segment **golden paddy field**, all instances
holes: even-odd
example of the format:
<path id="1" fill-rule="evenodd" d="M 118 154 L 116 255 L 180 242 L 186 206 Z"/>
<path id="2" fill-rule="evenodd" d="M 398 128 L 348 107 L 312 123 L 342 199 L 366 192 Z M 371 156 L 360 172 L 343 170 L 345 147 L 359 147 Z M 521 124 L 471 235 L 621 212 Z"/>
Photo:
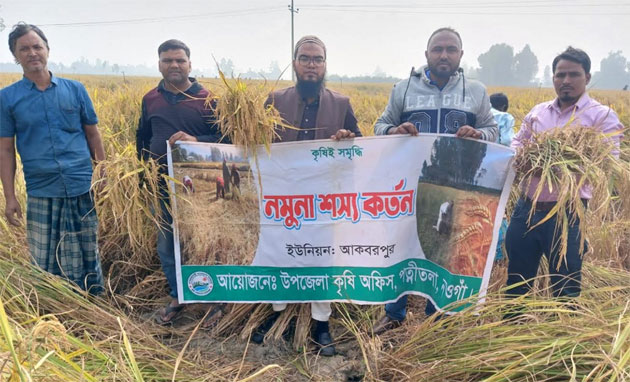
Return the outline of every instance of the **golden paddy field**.
<path id="1" fill-rule="evenodd" d="M 349 304 L 335 304 L 331 327 L 340 355 L 328 359 L 320 358 L 307 341 L 309 316 L 308 305 L 289 308 L 279 321 L 271 345 L 248 345 L 248 334 L 271 312 L 268 306 L 230 306 L 213 330 L 202 330 L 197 324 L 205 312 L 204 307 L 189 308 L 174 328 L 155 325 L 151 314 L 166 302 L 166 285 L 155 250 L 156 225 L 151 212 L 156 206 L 156 167 L 136 161 L 135 136 L 142 96 L 158 83 L 159 78 L 130 78 L 91 76 L 70 76 L 84 83 L 93 101 L 108 158 L 104 165 L 108 179 L 97 199 L 100 224 L 100 249 L 106 276 L 107 296 L 96 299 L 82 295 L 57 278 L 43 274 L 29 265 L 24 230 L 11 228 L 0 216 L 0 381 L 630 381 L 630 222 L 612 219 L 589 223 L 590 250 L 584 265 L 583 294 L 570 309 L 565 304 L 548 298 L 547 281 L 541 276 L 536 293 L 525 300 L 509 301 L 501 297 L 500 288 L 506 279 L 504 263 L 494 268 L 492 292 L 482 308 L 432 323 L 423 316 L 424 299 L 411 297 L 407 322 L 400 328 L 381 336 L 370 336 L 373 324 L 383 315 L 382 307 L 360 307 Z M 363 134 L 372 136 L 372 125 L 385 107 L 392 84 L 331 84 L 327 86 L 349 96 Z M 517 126 L 533 105 L 554 97 L 553 89 L 489 88 L 489 92 L 502 91 L 508 95 Z M 624 126 L 630 126 L 630 91 L 590 91 L 592 97 L 615 108 Z M 528 310 L 519 322 L 504 322 L 503 314 L 518 304 Z M 287 343 L 280 336 L 292 319 L 297 319 L 295 339 Z M 219 96 L 224 92 L 220 80 L 200 80 L 204 85 Z M 25 188 L 20 174 L 16 187 L 21 204 L 25 207 Z M 1 88 L 19 79 L 22 75 L 0 75 Z M 256 82 L 254 87 L 289 86 L 288 82 L 267 85 Z M 204 252 L 222 243 L 209 242 L 202 245 Z M 0 193 L 0 206 L 4 209 L 4 198 Z M 140 175 L 147 181 L 140 187 Z"/>

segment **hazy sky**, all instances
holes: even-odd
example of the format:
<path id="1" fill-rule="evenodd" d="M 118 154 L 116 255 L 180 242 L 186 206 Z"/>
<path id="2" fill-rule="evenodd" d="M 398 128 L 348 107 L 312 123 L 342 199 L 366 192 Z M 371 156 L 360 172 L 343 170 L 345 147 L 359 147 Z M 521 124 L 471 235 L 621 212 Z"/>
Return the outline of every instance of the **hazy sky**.
<path id="1" fill-rule="evenodd" d="M 316 34 L 326 43 L 328 51 L 328 73 L 353 75 L 370 74 L 378 67 L 387 73 L 399 77 L 407 76 L 411 67 L 425 64 L 424 52 L 427 39 L 432 31 L 443 26 L 451 26 L 461 33 L 464 46 L 464 63 L 478 67 L 477 57 L 495 43 L 508 43 L 518 51 L 528 42 L 539 60 L 540 71 L 569 44 L 584 49 L 591 57 L 595 71 L 609 51 L 621 50 L 630 59 L 630 0 L 465 0 L 419 1 L 352 0 L 332 1 L 296 0 L 295 39 L 307 34 Z M 112 63 L 154 65 L 157 61 L 157 46 L 166 39 L 179 38 L 191 47 L 193 68 L 209 68 L 214 66 L 212 58 L 231 58 L 238 70 L 267 69 L 273 59 L 283 68 L 289 64 L 291 46 L 289 0 L 169 0 L 0 0 L 0 14 L 7 27 L 0 35 L 5 42 L 0 49 L 0 62 L 13 61 L 6 43 L 11 26 L 20 21 L 40 25 L 48 37 L 51 48 L 50 60 L 67 64 L 83 56 L 93 62 L 97 57 Z"/>

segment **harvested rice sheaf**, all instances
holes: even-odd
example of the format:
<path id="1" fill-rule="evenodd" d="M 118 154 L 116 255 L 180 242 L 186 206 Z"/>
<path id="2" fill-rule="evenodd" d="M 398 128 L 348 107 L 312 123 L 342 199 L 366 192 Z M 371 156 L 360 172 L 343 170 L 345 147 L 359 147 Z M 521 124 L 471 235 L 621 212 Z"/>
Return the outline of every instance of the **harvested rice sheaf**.
<path id="1" fill-rule="evenodd" d="M 225 137 L 229 138 L 231 142 L 242 147 L 247 151 L 257 145 L 263 145 L 269 153 L 271 144 L 277 136 L 276 128 L 286 127 L 278 111 L 270 105 L 264 106 L 270 90 L 265 83 L 259 84 L 249 84 L 239 78 L 228 80 L 223 73 L 219 71 L 220 76 L 225 89 L 220 97 L 216 98 L 216 111 L 221 131 Z"/>
<path id="2" fill-rule="evenodd" d="M 578 219 L 581 236 L 581 250 L 587 239 L 587 226 L 595 224 L 603 224 L 608 221 L 621 219 L 626 220 L 630 217 L 630 202 L 626 192 L 630 184 L 630 165 L 620 153 L 621 148 L 615 143 L 620 132 L 605 134 L 595 127 L 563 126 L 532 135 L 531 140 L 525 143 L 516 155 L 515 165 L 518 175 L 518 185 L 520 190 L 533 189 L 532 204 L 531 217 L 543 192 L 553 192 L 557 197 L 557 203 L 536 226 L 557 215 L 556 231 L 559 235 L 559 259 L 564 260 L 567 248 L 568 227 Z M 586 207 L 581 198 L 581 190 L 585 187 L 592 191 L 592 198 Z"/>
<path id="3" fill-rule="evenodd" d="M 271 105 L 265 105 L 270 89 L 265 81 L 261 84 L 249 84 L 239 78 L 228 80 L 219 69 L 219 73 L 224 89 L 221 96 L 216 99 L 216 113 L 223 137 L 228 137 L 233 144 L 240 146 L 254 158 L 254 166 L 258 167 L 258 156 L 256 146 L 263 145 L 266 151 L 270 154 L 270 146 L 278 136 L 276 129 L 293 128 L 284 123 L 278 111 Z M 258 173 L 258 182 L 262 194 L 262 181 Z M 210 103 L 214 100 L 210 98 L 206 101 Z"/>

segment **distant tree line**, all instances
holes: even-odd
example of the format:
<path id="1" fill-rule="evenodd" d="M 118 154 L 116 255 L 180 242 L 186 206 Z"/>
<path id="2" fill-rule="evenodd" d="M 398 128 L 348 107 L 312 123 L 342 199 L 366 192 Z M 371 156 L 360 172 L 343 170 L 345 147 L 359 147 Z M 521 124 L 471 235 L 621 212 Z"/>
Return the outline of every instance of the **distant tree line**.
<path id="1" fill-rule="evenodd" d="M 205 155 L 197 152 L 188 150 L 180 145 L 176 145 L 171 152 L 172 159 L 174 163 L 187 162 L 222 162 L 224 159 L 229 162 L 243 162 L 247 160 L 230 152 L 223 152 L 217 147 L 211 147 L 211 152 Z"/>
<path id="2" fill-rule="evenodd" d="M 545 66 L 542 79 L 536 77 L 539 69 L 538 60 L 528 44 L 519 52 L 514 54 L 514 48 L 507 44 L 501 43 L 492 45 L 489 50 L 478 57 L 479 69 L 467 69 L 467 74 L 478 79 L 486 85 L 491 86 L 552 86 L 552 71 L 550 65 Z M 591 87 L 603 89 L 628 89 L 630 85 L 630 64 L 620 51 L 612 52 L 600 62 L 600 70 L 592 74 Z"/>
<path id="3" fill-rule="evenodd" d="M 82 57 L 68 65 L 67 64 L 48 61 L 48 67 L 53 73 L 79 74 L 114 75 L 126 75 L 145 76 L 160 75 L 156 66 L 148 67 L 145 65 L 124 65 L 114 64 L 98 59 L 93 63 Z M 22 69 L 17 63 L 0 63 L 0 72 L 14 72 L 21 73 Z"/>
<path id="4" fill-rule="evenodd" d="M 68 65 L 49 61 L 48 66 L 51 71 L 55 73 L 74 74 L 113 75 L 148 76 L 161 76 L 156 64 L 152 66 L 140 65 L 123 65 L 111 63 L 106 60 L 97 59 L 93 63 L 82 56 L 80 59 L 75 61 Z M 243 78 L 276 80 L 281 77 L 282 72 L 277 61 L 272 61 L 268 69 L 256 71 L 250 68 L 246 71 L 237 71 L 231 59 L 222 58 L 217 64 L 219 69 L 228 77 L 239 75 Z M 217 67 L 211 68 L 199 69 L 193 68 L 191 75 L 195 77 L 218 77 L 218 72 Z M 8 63 L 0 63 L 0 72 L 17 73 L 22 73 L 22 68 L 14 62 Z"/>

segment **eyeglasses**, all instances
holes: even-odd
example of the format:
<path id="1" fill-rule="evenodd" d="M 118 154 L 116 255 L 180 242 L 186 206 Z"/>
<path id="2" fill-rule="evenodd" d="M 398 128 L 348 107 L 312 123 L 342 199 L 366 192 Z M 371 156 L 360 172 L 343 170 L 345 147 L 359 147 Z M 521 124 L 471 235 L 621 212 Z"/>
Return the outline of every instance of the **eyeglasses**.
<path id="1" fill-rule="evenodd" d="M 308 66 L 310 62 L 311 63 L 316 66 L 320 66 L 324 64 L 325 63 L 325 59 L 324 58 L 320 56 L 314 57 L 303 56 L 299 56 L 297 60 L 298 60 L 299 64 L 303 66 Z"/>

